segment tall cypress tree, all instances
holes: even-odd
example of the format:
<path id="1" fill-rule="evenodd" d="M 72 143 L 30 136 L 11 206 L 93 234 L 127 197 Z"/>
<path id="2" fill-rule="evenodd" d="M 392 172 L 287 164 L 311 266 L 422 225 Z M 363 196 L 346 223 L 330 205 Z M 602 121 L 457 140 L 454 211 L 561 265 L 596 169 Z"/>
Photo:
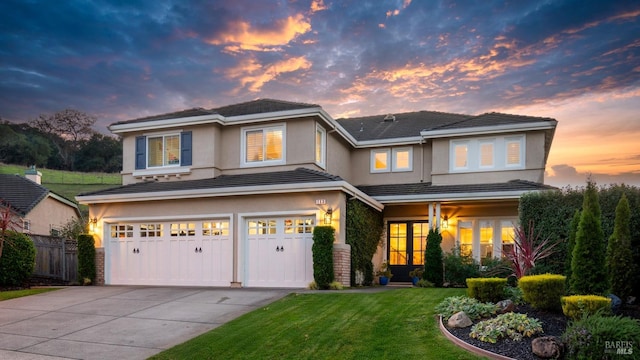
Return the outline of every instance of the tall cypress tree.
<path id="1" fill-rule="evenodd" d="M 631 247 L 630 214 L 630 205 L 624 193 L 616 206 L 614 231 L 608 242 L 606 261 L 606 266 L 608 273 L 611 286 L 611 292 L 624 300 L 631 295 L 633 288 L 635 269 L 635 265 L 633 261 L 633 255 Z"/>
<path id="2" fill-rule="evenodd" d="M 423 274 L 423 278 L 438 287 L 442 287 L 443 283 L 443 256 L 441 246 L 442 236 L 438 229 L 430 229 L 427 238 L 427 242 L 425 252 L 425 269 Z"/>
<path id="3" fill-rule="evenodd" d="M 570 224 L 570 229 L 568 242 L 567 247 L 567 254 L 565 264 L 566 288 L 571 289 L 570 285 L 572 270 L 571 272 L 572 265 L 573 251 L 575 246 L 575 242 L 580 220 L 581 215 L 579 210 L 576 210 L 573 218 Z"/>
<path id="4" fill-rule="evenodd" d="M 594 182 L 588 180 L 586 189 L 584 194 L 583 205 L 574 249 L 572 255 L 572 271 L 570 284 L 572 293 L 581 295 L 586 294 L 604 294 L 608 289 L 608 278 L 605 263 L 605 244 L 604 235 L 601 222 L 601 212 L 598 200 L 598 193 Z"/>

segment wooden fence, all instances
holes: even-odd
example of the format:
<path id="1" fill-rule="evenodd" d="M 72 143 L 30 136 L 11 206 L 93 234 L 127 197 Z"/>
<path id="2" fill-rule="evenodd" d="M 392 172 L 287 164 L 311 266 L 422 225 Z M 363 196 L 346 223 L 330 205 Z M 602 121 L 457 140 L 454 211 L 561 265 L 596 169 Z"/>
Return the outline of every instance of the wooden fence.
<path id="1" fill-rule="evenodd" d="M 78 278 L 78 274 L 77 267 L 78 263 L 77 248 L 77 240 L 64 239 L 59 237 L 36 235 L 29 235 L 33 241 L 36 248 L 36 267 L 33 275 L 36 276 L 54 279 L 69 283 L 77 282 Z"/>

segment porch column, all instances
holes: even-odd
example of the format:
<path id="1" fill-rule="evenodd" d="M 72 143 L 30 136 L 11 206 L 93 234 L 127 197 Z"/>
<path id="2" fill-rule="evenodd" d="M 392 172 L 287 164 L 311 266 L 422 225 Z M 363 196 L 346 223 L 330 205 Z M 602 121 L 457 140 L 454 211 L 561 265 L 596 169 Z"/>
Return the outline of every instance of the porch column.
<path id="1" fill-rule="evenodd" d="M 430 203 L 428 204 L 428 208 L 429 214 L 428 212 L 429 224 L 430 228 L 434 229 L 436 228 L 440 228 L 441 224 L 441 204 L 440 202 L 436 202 L 434 203 Z"/>

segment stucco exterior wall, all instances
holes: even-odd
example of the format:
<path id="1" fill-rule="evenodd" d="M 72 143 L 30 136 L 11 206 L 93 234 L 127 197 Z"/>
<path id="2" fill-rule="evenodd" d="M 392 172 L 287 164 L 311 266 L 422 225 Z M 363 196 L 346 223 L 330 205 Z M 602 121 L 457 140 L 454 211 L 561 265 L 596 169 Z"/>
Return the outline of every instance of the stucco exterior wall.
<path id="1" fill-rule="evenodd" d="M 60 228 L 65 224 L 78 216 L 75 209 L 49 196 L 47 196 L 30 211 L 24 219 L 30 221 L 31 227 L 29 233 L 41 235 L 50 235 L 51 228 Z"/>
<path id="2" fill-rule="evenodd" d="M 411 145 L 391 147 L 361 148 L 353 150 L 351 158 L 352 178 L 352 183 L 358 185 L 376 185 L 394 183 L 416 183 L 422 181 L 430 181 L 424 178 L 430 173 L 430 151 L 427 146 L 420 144 Z M 379 173 L 371 172 L 371 151 L 374 149 L 390 149 L 390 155 L 392 156 L 391 148 L 404 148 L 407 147 L 412 147 L 412 171 L 385 172 Z M 424 159 L 425 156 L 429 158 L 426 162 Z"/>

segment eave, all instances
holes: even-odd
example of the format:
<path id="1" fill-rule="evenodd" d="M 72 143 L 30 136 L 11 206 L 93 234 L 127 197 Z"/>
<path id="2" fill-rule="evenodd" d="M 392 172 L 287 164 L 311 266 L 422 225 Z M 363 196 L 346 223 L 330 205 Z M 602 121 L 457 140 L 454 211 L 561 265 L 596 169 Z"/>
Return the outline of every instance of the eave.
<path id="1" fill-rule="evenodd" d="M 509 124 L 488 126 L 472 127 L 459 128 L 421 131 L 421 135 L 424 139 L 428 139 L 469 136 L 474 136 L 490 134 L 507 133 L 523 131 L 548 130 L 555 130 L 558 121 L 531 122 L 527 123 Z"/>

